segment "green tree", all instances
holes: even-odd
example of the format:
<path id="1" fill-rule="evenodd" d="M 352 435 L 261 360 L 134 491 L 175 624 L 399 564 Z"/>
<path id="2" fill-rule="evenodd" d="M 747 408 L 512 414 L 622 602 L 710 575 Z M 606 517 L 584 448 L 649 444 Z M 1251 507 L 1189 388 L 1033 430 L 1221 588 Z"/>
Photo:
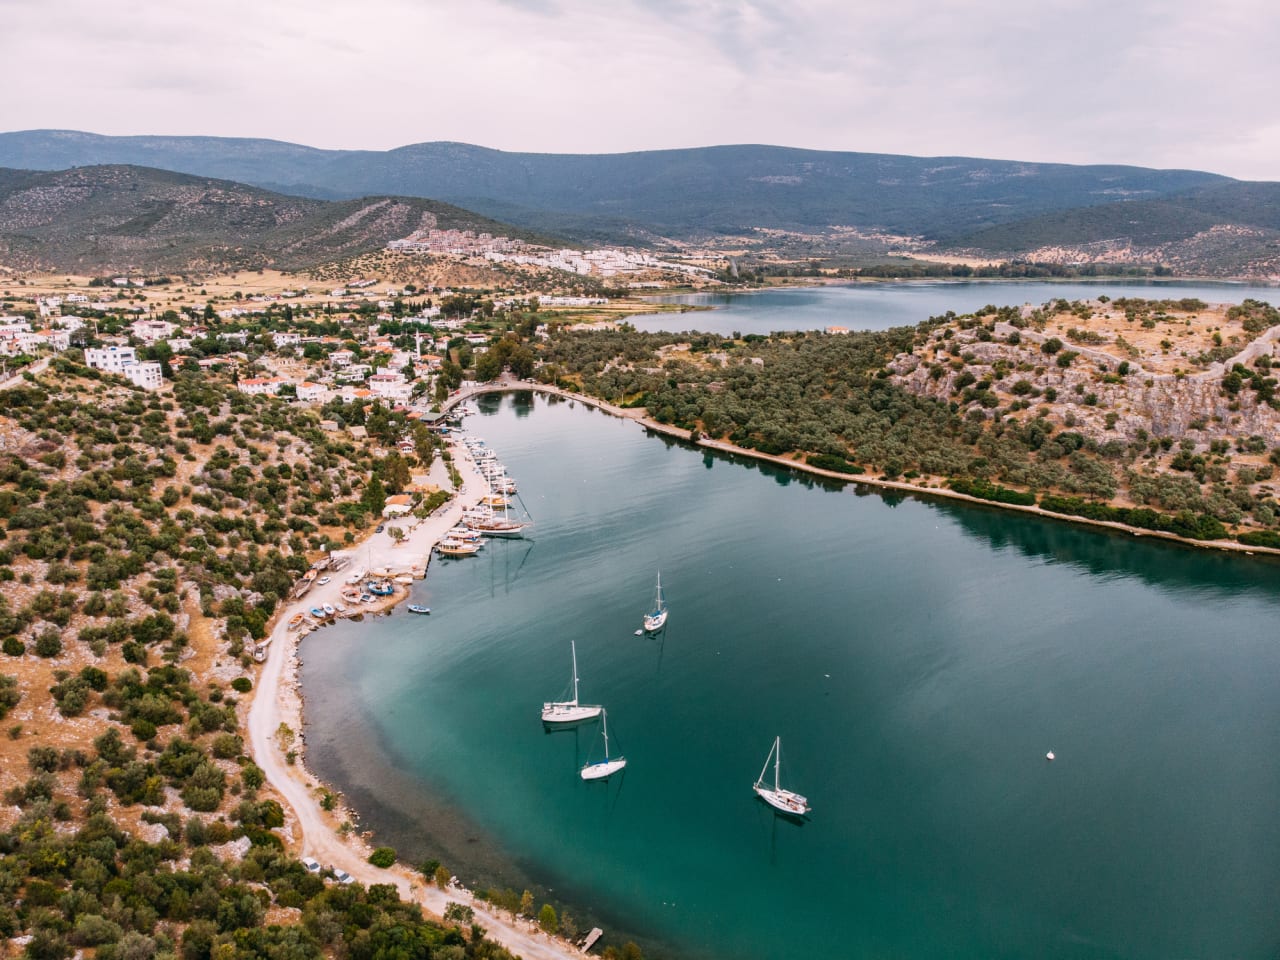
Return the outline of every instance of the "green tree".
<path id="1" fill-rule="evenodd" d="M 553 935 L 557 933 L 559 929 L 559 925 L 557 915 L 553 906 L 549 903 L 543 905 L 540 910 L 538 916 L 538 921 L 539 925 L 544 932 Z"/>

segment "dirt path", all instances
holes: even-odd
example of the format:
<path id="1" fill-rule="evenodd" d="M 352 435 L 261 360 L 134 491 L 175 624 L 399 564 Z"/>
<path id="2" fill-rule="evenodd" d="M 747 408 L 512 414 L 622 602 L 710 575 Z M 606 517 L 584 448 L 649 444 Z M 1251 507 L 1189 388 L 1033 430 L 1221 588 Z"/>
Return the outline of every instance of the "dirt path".
<path id="1" fill-rule="evenodd" d="M 315 605 L 337 601 L 343 585 L 341 576 L 335 576 L 329 584 L 314 587 L 305 598 L 283 606 L 272 634 L 269 655 L 258 677 L 247 725 L 252 755 L 293 815 L 295 821 L 289 826 L 300 839 L 300 854 L 312 856 L 324 865 L 343 869 L 363 884 L 394 882 L 403 898 L 417 902 L 439 917 L 451 901 L 469 905 L 490 938 L 529 960 L 561 960 L 582 954 L 567 943 L 547 936 L 528 921 L 495 913 L 461 886 L 442 889 L 428 884 L 422 876 L 403 867 L 380 869 L 366 862 L 371 849 L 361 838 L 337 833 L 338 818 L 320 807 L 324 786 L 300 763 L 288 764 L 285 754 L 291 748 L 276 735 L 283 723 L 297 736 L 302 730 L 302 702 L 298 679 L 297 636 L 286 629 L 290 617 Z M 356 563 L 372 571 L 385 566 L 398 567 L 428 558 L 433 544 L 461 519 L 463 507 L 476 504 L 487 487 L 464 449 L 455 449 L 454 462 L 464 480 L 465 496 L 458 496 L 444 512 L 410 526 L 397 522 L 408 534 L 400 545 L 384 533 L 372 535 L 355 550 Z"/>

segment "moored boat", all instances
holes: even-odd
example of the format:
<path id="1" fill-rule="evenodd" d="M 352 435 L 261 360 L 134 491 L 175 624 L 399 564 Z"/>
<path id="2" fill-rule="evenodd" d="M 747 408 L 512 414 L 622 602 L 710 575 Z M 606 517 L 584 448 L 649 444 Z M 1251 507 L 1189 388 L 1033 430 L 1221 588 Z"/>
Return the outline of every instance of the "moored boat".
<path id="1" fill-rule="evenodd" d="M 603 706 L 579 704 L 579 680 L 576 663 L 576 644 L 571 641 L 572 673 L 572 683 L 573 699 L 565 701 L 543 703 L 541 715 L 544 724 L 563 724 L 576 723 L 591 719 L 601 714 Z"/>
<path id="2" fill-rule="evenodd" d="M 304 614 L 300 613 L 296 613 L 288 622 L 288 630 L 296 630 L 302 625 L 304 618 Z"/>
<path id="3" fill-rule="evenodd" d="M 667 622 L 668 612 L 662 590 L 660 572 L 657 579 L 656 595 L 654 605 L 650 612 L 643 617 L 643 629 L 647 632 L 656 632 L 661 630 Z"/>
<path id="4" fill-rule="evenodd" d="M 626 766 L 627 761 L 623 755 L 611 758 L 609 754 L 609 744 L 607 726 L 607 711 L 601 710 L 602 725 L 602 734 L 604 742 L 604 756 L 603 760 L 587 763 L 581 768 L 580 773 L 581 778 L 586 781 L 606 779 Z"/>
<path id="5" fill-rule="evenodd" d="M 410 613 L 419 614 L 430 614 L 430 609 L 429 607 L 417 604 L 407 604 L 407 609 Z"/>
<path id="6" fill-rule="evenodd" d="M 780 735 L 772 747 L 760 774 L 753 787 L 754 793 L 776 810 L 790 816 L 802 818 L 808 814 L 811 808 L 807 799 L 803 796 L 780 786 Z M 771 760 L 773 762 L 775 775 L 772 789 L 767 785 L 764 779 Z"/>
<path id="7" fill-rule="evenodd" d="M 475 555 L 480 549 L 480 543 L 447 538 L 442 540 L 437 544 L 436 549 L 441 555 L 449 557 L 462 557 Z"/>

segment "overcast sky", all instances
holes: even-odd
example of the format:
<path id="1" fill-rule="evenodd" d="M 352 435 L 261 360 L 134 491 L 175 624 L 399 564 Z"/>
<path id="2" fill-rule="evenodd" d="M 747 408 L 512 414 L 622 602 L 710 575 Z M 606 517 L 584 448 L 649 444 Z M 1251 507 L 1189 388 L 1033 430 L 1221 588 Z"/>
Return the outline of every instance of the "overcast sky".
<path id="1" fill-rule="evenodd" d="M 0 130 L 63 128 L 110 134 L 196 134 L 274 138 L 324 147 L 381 149 L 428 140 L 452 140 L 517 151 L 606 152 L 730 143 L 765 143 L 823 149 L 1202 169 L 1244 178 L 1280 180 L 1280 6 L 1266 0 L 653 0 L 0 0 Z"/>

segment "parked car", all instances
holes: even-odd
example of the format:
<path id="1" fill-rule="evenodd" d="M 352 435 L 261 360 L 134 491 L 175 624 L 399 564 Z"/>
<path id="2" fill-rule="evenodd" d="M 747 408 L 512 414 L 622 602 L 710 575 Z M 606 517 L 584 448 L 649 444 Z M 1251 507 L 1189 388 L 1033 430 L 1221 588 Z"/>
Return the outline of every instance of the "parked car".
<path id="1" fill-rule="evenodd" d="M 354 883 L 354 878 L 345 871 L 337 868 L 332 868 L 335 880 L 343 885 Z"/>
<path id="2" fill-rule="evenodd" d="M 331 582 L 331 578 L 327 576 L 321 578 L 317 581 L 317 585 L 322 586 L 327 584 Z"/>
<path id="3" fill-rule="evenodd" d="M 376 528 L 375 533 L 381 533 L 385 530 L 385 525 L 379 524 Z"/>
<path id="4" fill-rule="evenodd" d="M 313 858 L 309 857 L 305 857 L 300 861 L 309 873 L 319 873 L 321 869 L 321 866 L 319 862 Z"/>

